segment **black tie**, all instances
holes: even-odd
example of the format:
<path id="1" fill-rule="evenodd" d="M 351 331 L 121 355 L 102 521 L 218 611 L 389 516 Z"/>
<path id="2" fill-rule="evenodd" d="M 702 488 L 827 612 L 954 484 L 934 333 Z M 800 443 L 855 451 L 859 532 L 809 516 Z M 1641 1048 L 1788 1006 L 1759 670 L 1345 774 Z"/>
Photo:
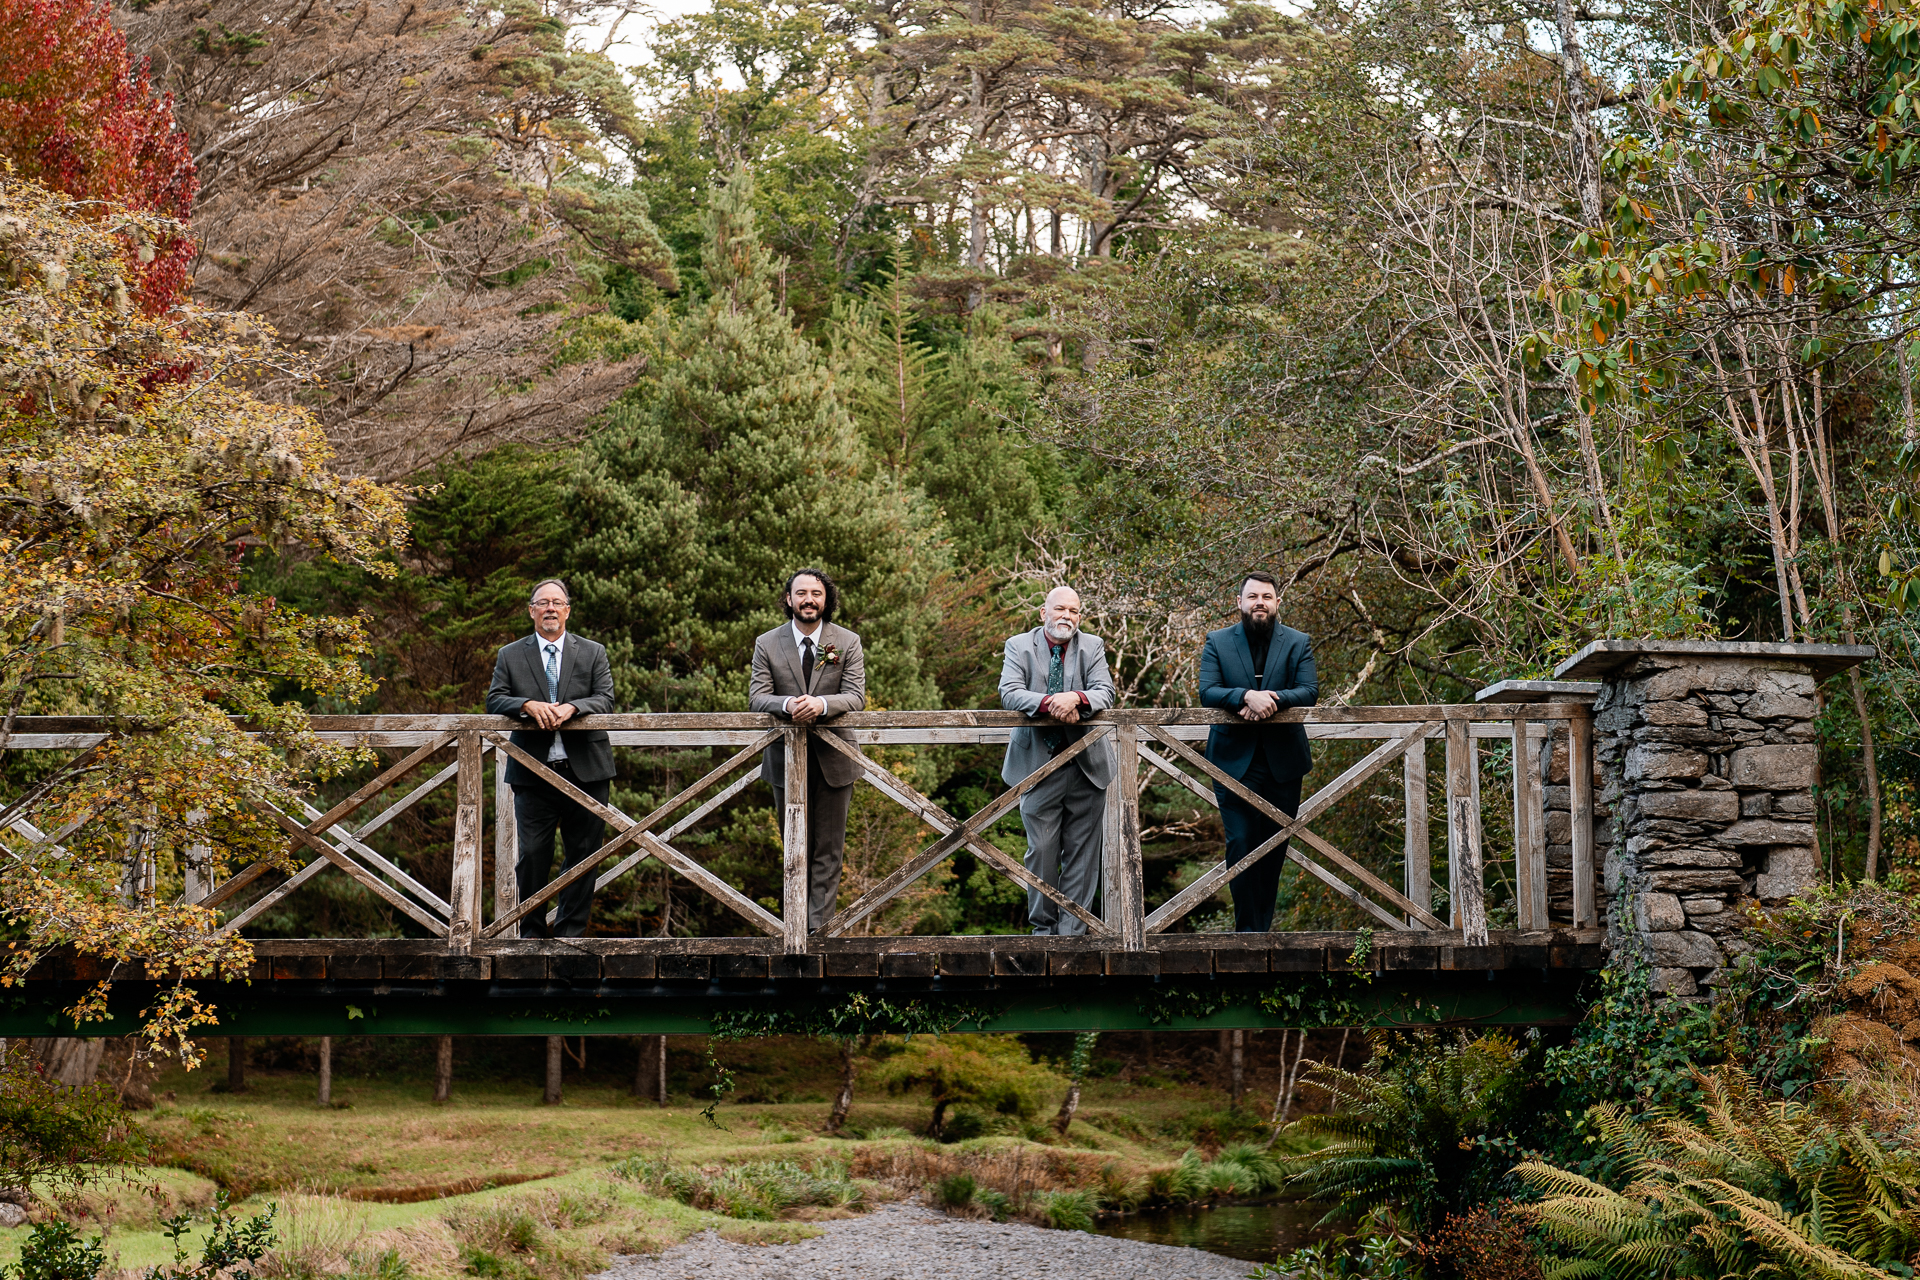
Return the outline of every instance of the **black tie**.
<path id="1" fill-rule="evenodd" d="M 814 664 L 813 641 L 809 638 L 803 638 L 803 651 L 802 664 L 803 684 L 810 690 Z"/>

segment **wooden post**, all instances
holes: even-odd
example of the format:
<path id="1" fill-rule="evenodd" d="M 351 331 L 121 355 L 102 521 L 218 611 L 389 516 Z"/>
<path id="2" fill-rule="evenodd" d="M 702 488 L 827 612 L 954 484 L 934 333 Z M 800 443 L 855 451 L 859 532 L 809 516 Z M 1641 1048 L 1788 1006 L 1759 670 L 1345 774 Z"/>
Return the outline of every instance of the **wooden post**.
<path id="1" fill-rule="evenodd" d="M 331 1092 L 332 1075 L 331 1052 L 331 1037 L 322 1036 L 319 1043 L 318 1066 L 317 1104 L 324 1107 L 332 1106 Z"/>
<path id="2" fill-rule="evenodd" d="M 1102 886 L 1103 920 L 1118 933 L 1122 950 L 1143 950 L 1145 945 L 1144 881 L 1139 816 L 1139 727 L 1126 724 L 1113 731 L 1116 766 L 1107 794 Z"/>
<path id="3" fill-rule="evenodd" d="M 248 1088 L 246 1075 L 247 1057 L 247 1045 L 244 1037 L 233 1036 L 228 1038 L 228 1061 L 227 1092 L 232 1093 L 246 1092 Z"/>
<path id="4" fill-rule="evenodd" d="M 1424 740 L 1407 751 L 1402 760 L 1405 822 L 1404 841 L 1404 893 L 1419 906 L 1432 910 L 1431 863 L 1426 746 Z M 1420 927 L 1414 918 L 1409 915 L 1408 924 Z"/>
<path id="5" fill-rule="evenodd" d="M 562 1073 L 564 1053 L 562 1036 L 548 1036 L 546 1040 L 546 1074 L 543 1101 L 544 1105 L 558 1105 L 562 1099 Z"/>
<path id="6" fill-rule="evenodd" d="M 516 814 L 512 789 L 506 779 L 509 758 L 504 751 L 495 751 L 494 855 L 494 918 L 499 919 L 511 913 L 518 905 L 517 876 L 518 847 Z M 501 933 L 502 938 L 519 938 L 520 929 L 517 921 Z"/>
<path id="7" fill-rule="evenodd" d="M 1569 722 L 1568 758 L 1570 797 L 1572 884 L 1574 925 L 1577 929 L 1598 926 L 1595 875 L 1593 765 L 1593 721 L 1590 713 L 1575 715 Z"/>
<path id="8" fill-rule="evenodd" d="M 782 915 L 784 951 L 791 954 L 804 952 L 807 948 L 809 859 L 808 854 L 808 811 L 807 806 L 809 729 L 802 725 L 788 729 L 786 735 L 785 812 L 783 826 L 784 851 Z"/>
<path id="9" fill-rule="evenodd" d="M 1231 1106 L 1238 1108 L 1244 1095 L 1244 1055 L 1245 1033 L 1243 1029 L 1235 1028 L 1231 1034 L 1231 1071 L 1230 1094 Z"/>
<path id="10" fill-rule="evenodd" d="M 1446 721 L 1449 858 L 1450 876 L 1449 889 L 1454 927 L 1463 930 L 1466 946 L 1487 946 L 1481 823 L 1475 774 L 1476 755 L 1469 732 L 1469 722 L 1463 718 L 1450 718 Z"/>
<path id="11" fill-rule="evenodd" d="M 468 955 L 480 926 L 480 851 L 482 835 L 482 739 L 478 732 L 461 732 L 457 738 L 456 809 L 449 900 L 452 910 L 448 935 L 449 952 Z"/>
<path id="12" fill-rule="evenodd" d="M 657 1097 L 658 1105 L 663 1108 L 667 1105 L 668 1095 L 668 1036 L 663 1033 L 658 1038 L 657 1069 Z"/>
<path id="13" fill-rule="evenodd" d="M 187 846 L 182 860 L 183 890 L 183 901 L 190 906 L 196 904 L 213 888 L 209 874 L 213 852 L 211 845 L 194 843 Z M 185 814 L 185 824 L 189 827 L 200 827 L 208 816 L 205 810 L 195 809 Z"/>
<path id="14" fill-rule="evenodd" d="M 1539 811 L 1540 796 L 1531 723 L 1517 714 L 1511 725 L 1513 863 L 1517 929 L 1524 931 L 1546 929 L 1544 849 L 1538 846 L 1544 816 Z"/>
<path id="15" fill-rule="evenodd" d="M 453 1036 L 444 1034 L 437 1038 L 435 1075 L 433 1101 L 437 1103 L 449 1102 L 453 1067 Z"/>

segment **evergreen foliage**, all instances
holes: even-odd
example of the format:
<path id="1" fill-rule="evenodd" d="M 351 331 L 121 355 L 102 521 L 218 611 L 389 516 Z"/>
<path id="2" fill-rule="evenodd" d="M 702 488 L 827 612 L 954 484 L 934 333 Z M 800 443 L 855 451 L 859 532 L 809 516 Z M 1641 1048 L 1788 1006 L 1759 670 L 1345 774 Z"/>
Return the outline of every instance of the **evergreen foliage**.
<path id="1" fill-rule="evenodd" d="M 703 268 L 710 297 L 683 320 L 660 326 L 655 372 L 609 413 L 607 424 L 584 449 L 564 502 L 565 558 L 583 630 L 608 641 L 621 706 L 634 709 L 737 709 L 745 706 L 746 676 L 754 637 L 784 619 L 779 594 L 793 569 L 817 563 L 840 583 L 844 624 L 863 635 L 871 703 L 884 706 L 937 706 L 937 692 L 921 672 L 918 641 L 933 622 L 923 605 L 927 585 L 947 561 L 929 533 L 934 517 L 889 478 L 872 475 L 859 433 L 839 397 L 830 371 L 775 296 L 776 265 L 756 235 L 752 176 L 742 169 L 713 196 L 707 215 Z"/>

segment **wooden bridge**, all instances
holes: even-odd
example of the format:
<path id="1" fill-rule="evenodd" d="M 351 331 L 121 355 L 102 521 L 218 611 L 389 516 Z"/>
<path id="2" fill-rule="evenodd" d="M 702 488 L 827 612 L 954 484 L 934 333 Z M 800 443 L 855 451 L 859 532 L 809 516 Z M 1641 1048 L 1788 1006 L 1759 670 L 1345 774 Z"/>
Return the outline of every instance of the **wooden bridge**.
<path id="1" fill-rule="evenodd" d="M 289 838 L 283 859 L 257 861 L 214 883 L 208 849 L 186 866 L 184 899 L 221 911 L 223 931 L 242 931 L 321 875 L 346 875 L 416 924 L 424 938 L 259 938 L 250 984 L 209 984 L 227 1034 L 500 1034 L 701 1032 L 721 1008 L 789 1009 L 844 1000 L 854 992 L 954 1004 L 987 1030 L 1300 1025 L 1307 1015 L 1274 992 L 1336 993 L 1351 1017 L 1384 1025 L 1566 1022 L 1576 1015 L 1578 986 L 1604 959 L 1595 897 L 1592 697 L 1581 686 L 1498 685 L 1475 704 L 1303 708 L 1278 714 L 1318 740 L 1356 740 L 1371 750 L 1312 789 L 1291 819 L 1206 762 L 1197 745 L 1226 713 L 1189 709 L 1119 709 L 1098 714 L 1086 734 L 1033 775 L 968 816 L 953 814 L 842 738 L 755 714 L 613 714 L 580 719 L 624 749 L 732 749 L 713 769 L 639 818 L 594 801 L 510 742 L 511 721 L 483 715 L 314 717 L 320 736 L 400 756 L 329 808 L 267 814 Z M 806 929 L 806 753 L 825 750 L 853 756 L 866 783 L 917 818 L 933 839 L 815 932 Z M 1026 791 L 1099 740 L 1112 740 L 1119 764 L 1108 802 L 1102 898 L 1091 909 L 1064 899 L 986 837 Z M 1085 937 L 874 935 L 875 914 L 960 849 L 1086 923 Z M 1216 781 L 1279 821 L 1280 833 L 1232 869 L 1219 863 L 1149 911 L 1142 860 L 1140 793 L 1154 773 L 1212 806 Z M 592 875 L 598 892 L 649 860 L 732 912 L 743 936 L 522 939 L 521 926 L 576 880 Z M 1236 934 L 1186 931 L 1188 915 L 1285 838 L 1289 860 L 1372 919 L 1371 932 Z M 786 737 L 783 891 L 776 913 L 675 845 L 759 780 L 762 748 Z M 517 898 L 509 759 L 515 759 L 606 819 L 611 835 L 599 851 L 523 902 Z M 84 984 L 113 977 L 117 1030 L 130 1026 L 163 974 L 103 971 L 81 957 L 52 955 L 33 971 L 12 1009 L 0 1009 L 0 1034 L 47 1034 Z M 1400 875 L 1380 875 L 1315 831 L 1313 824 L 1381 775 L 1398 775 L 1405 809 Z M 1001 743 L 1026 717 L 995 711 L 849 713 L 831 723 L 862 747 Z M 444 896 L 405 871 L 391 842 L 394 819 L 448 786 L 455 797 L 451 875 Z M 101 719 L 21 718 L 6 745 L 12 749 L 85 750 L 120 729 Z M 1506 848 L 1486 847 L 1480 745 L 1491 738 L 1513 744 L 1502 756 L 1511 807 Z M 1445 881 L 1433 884 L 1428 767 L 1431 741 L 1443 742 Z M 1489 929 L 1486 881 L 1493 863 L 1510 876 L 1514 929 Z M 28 808 L 12 818 L 12 836 L 56 847 L 80 825 L 45 831 Z M 130 883 L 152 885 L 154 869 L 131 866 Z"/>

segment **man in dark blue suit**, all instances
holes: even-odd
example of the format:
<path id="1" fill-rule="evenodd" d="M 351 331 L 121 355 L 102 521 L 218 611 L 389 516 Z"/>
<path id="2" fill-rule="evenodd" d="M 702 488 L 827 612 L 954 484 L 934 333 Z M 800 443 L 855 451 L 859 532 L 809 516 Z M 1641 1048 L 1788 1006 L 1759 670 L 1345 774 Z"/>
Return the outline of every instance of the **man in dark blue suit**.
<path id="1" fill-rule="evenodd" d="M 1255 570 L 1244 577 L 1238 600 L 1240 623 L 1208 633 L 1200 664 L 1199 681 L 1201 705 L 1236 712 L 1244 723 L 1213 726 L 1207 743 L 1206 758 L 1290 817 L 1298 811 L 1302 780 L 1312 763 L 1304 725 L 1262 723 L 1284 708 L 1315 705 L 1318 693 L 1317 673 L 1308 635 L 1277 623 L 1277 582 L 1271 574 Z M 1271 928 L 1287 845 L 1283 843 L 1230 883 L 1237 932 L 1268 932 Z M 1277 824 L 1216 781 L 1214 787 L 1226 836 L 1225 861 L 1232 866 L 1279 831 Z"/>

